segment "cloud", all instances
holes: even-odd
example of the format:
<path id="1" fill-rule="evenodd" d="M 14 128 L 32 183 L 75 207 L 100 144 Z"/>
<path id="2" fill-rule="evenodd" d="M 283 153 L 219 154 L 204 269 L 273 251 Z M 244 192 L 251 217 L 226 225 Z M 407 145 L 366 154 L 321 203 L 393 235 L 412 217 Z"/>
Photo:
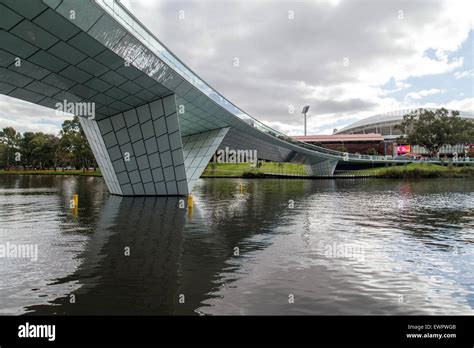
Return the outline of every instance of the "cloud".
<path id="1" fill-rule="evenodd" d="M 440 93 L 445 92 L 445 90 L 435 89 L 437 88 L 431 88 L 433 89 L 425 90 L 421 90 L 417 92 L 412 92 L 408 93 L 405 97 L 405 99 L 419 99 L 432 95 Z"/>
<path id="2" fill-rule="evenodd" d="M 41 132 L 56 134 L 60 131 L 61 127 L 60 126 L 65 119 L 71 118 L 70 116 L 60 115 L 56 114 L 56 110 L 51 109 L 31 103 L 2 95 L 0 95 L 0 129 L 7 127 L 14 127 L 17 131 L 24 132 L 26 131 Z"/>
<path id="3" fill-rule="evenodd" d="M 411 84 L 399 81 L 397 81 L 396 84 L 397 90 L 405 89 L 411 87 Z"/>
<path id="4" fill-rule="evenodd" d="M 261 121 L 286 129 L 301 129 L 302 119 L 288 112 L 292 105 L 298 114 L 303 105 L 311 105 L 312 132 L 331 133 L 334 126 L 382 112 L 407 107 L 423 97 L 422 91 L 439 90 L 437 85 L 430 85 L 429 79 L 434 76 L 446 76 L 454 81 L 459 74 L 456 70 L 464 68 L 467 59 L 455 52 L 466 42 L 473 25 L 471 18 L 474 8 L 474 2 L 441 0 L 425 1 L 303 1 L 299 2 L 285 1 L 165 1 L 123 0 L 124 4 L 169 48 L 200 76 L 232 102 Z M 399 97 L 394 93 L 408 88 L 421 89 Z M 57 116 L 47 116 L 42 112 L 45 122 L 58 122 Z M 420 86 L 408 79 L 415 78 L 429 81 Z M 382 87 L 390 81 L 395 81 L 395 88 L 391 90 Z M 20 118 L 22 111 L 7 110 Z M 239 66 L 234 66 L 235 57 L 239 59 Z"/>
<path id="5" fill-rule="evenodd" d="M 449 102 L 444 104 L 432 103 L 427 103 L 420 106 L 420 107 L 433 108 L 437 108 L 444 107 L 448 109 L 450 109 L 462 111 L 466 111 L 472 113 L 474 113 L 474 97 L 469 97 L 471 98 L 457 99 L 452 100 Z"/>
<path id="6" fill-rule="evenodd" d="M 141 8 L 140 4 L 129 0 L 132 11 L 173 51 L 189 66 L 225 96 L 250 114 L 263 121 L 293 127 L 302 122 L 288 113 L 289 105 L 299 109 L 308 103 L 315 115 L 334 120 L 386 111 L 385 107 L 405 107 L 408 101 L 398 101 L 388 95 L 381 87 L 391 79 L 397 81 L 395 91 L 409 88 L 411 83 L 403 82 L 408 78 L 446 74 L 464 66 L 464 58 L 450 55 L 465 42 L 472 27 L 469 12 L 473 7 L 469 1 L 456 4 L 446 1 L 433 1 L 428 4 L 424 1 L 406 2 L 389 1 L 385 2 L 341 1 L 336 7 L 324 2 L 274 2 L 228 1 L 223 4 L 209 1 L 195 1 L 161 2 L 160 13 L 152 13 Z M 179 20 L 179 12 L 183 10 L 186 18 Z M 234 58 L 239 58 L 239 67 L 233 66 Z M 434 51 L 434 57 L 425 53 L 430 49 Z M 399 10 L 403 10 L 403 19 L 399 19 Z M 294 15 L 294 19 L 288 19 L 290 10 Z M 328 127 L 320 131 L 330 132 Z M 344 57 L 349 64 L 344 65 Z"/>
<path id="7" fill-rule="evenodd" d="M 473 77 L 474 75 L 474 71 L 472 68 L 471 70 L 459 71 L 454 72 L 454 76 L 457 80 L 458 79 L 469 77 Z"/>

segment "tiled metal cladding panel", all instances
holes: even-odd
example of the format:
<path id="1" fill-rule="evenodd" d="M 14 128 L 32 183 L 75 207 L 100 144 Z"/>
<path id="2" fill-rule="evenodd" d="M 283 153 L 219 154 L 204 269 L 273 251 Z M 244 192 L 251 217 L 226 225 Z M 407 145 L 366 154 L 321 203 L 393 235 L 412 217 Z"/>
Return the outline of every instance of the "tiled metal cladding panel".
<path id="1" fill-rule="evenodd" d="M 169 76 L 172 72 L 158 58 L 152 57 L 142 49 L 142 54 L 131 63 L 130 59 L 136 58 L 131 47 L 135 42 L 126 35 L 124 30 L 118 31 L 114 23 L 108 28 L 101 26 L 108 16 L 91 0 L 29 0 L 25 1 L 9 0 L 0 0 L 0 93 L 52 108 L 59 102 L 94 102 L 96 119 L 99 120 L 151 101 L 161 96 L 171 94 L 171 91 L 158 82 L 155 76 Z M 117 37 L 121 38 L 111 50 L 110 45 Z"/>
<path id="2" fill-rule="evenodd" d="M 82 126 L 96 159 L 109 190 L 113 194 L 122 195 L 122 191 L 120 186 L 115 172 L 113 167 L 112 167 L 110 158 L 108 153 L 100 131 L 96 121 L 87 118 L 79 117 Z"/>
<path id="3" fill-rule="evenodd" d="M 188 191 L 181 138 L 175 104 L 174 95 L 170 95 L 99 121 L 97 123 L 123 195 L 187 195 Z"/>
<path id="4" fill-rule="evenodd" d="M 222 121 L 217 118 L 208 110 L 206 110 L 187 101 L 185 98 L 191 98 L 192 93 L 198 93 L 190 91 L 183 97 L 178 97 L 177 95 L 176 101 L 181 131 L 183 136 L 185 136 L 205 132 L 211 129 L 216 129 L 228 127 L 228 123 Z"/>
<path id="5" fill-rule="evenodd" d="M 188 183 L 189 192 L 191 192 L 194 185 L 199 178 L 222 141 L 229 130 L 229 128 L 223 128 L 187 136 L 182 138 L 183 146 L 183 150 L 186 172 Z"/>
<path id="6" fill-rule="evenodd" d="M 309 164 L 305 165 L 308 175 L 317 176 L 332 176 L 337 165 L 338 161 L 336 160 L 324 160 L 324 161 L 314 164 Z"/>

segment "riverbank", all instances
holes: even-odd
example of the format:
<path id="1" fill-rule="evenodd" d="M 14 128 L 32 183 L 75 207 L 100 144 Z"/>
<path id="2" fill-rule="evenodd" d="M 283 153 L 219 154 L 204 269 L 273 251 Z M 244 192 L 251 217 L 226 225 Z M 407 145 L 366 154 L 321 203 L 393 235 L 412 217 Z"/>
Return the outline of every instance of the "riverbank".
<path id="1" fill-rule="evenodd" d="M 452 165 L 444 166 L 435 164 L 423 163 L 409 163 L 411 164 L 404 165 L 384 167 L 375 168 L 363 170 L 357 170 L 346 173 L 348 175 L 362 175 L 383 178 L 395 178 L 399 179 L 412 178 L 465 178 L 469 177 L 474 178 L 474 166 L 458 166 Z"/>
<path id="2" fill-rule="evenodd" d="M 63 171 L 45 170 L 15 170 L 9 169 L 11 170 L 0 170 L 0 175 L 63 175 L 86 176 L 91 176 L 102 177 L 100 170 L 92 171 L 72 170 Z"/>
<path id="3" fill-rule="evenodd" d="M 389 178 L 399 179 L 420 178 L 461 178 L 474 177 L 474 166 L 458 166 L 452 165 L 444 166 L 435 164 L 423 163 L 411 163 L 404 165 L 382 167 L 360 170 L 355 170 L 339 174 L 342 177 L 352 176 L 357 177 L 366 177 Z M 263 162 L 260 168 L 254 168 L 246 163 L 235 164 L 223 163 L 210 163 L 204 172 L 202 176 L 207 178 L 218 177 L 247 178 L 258 178 L 265 177 L 270 173 L 273 178 L 276 175 L 286 176 L 307 176 L 305 168 L 303 164 Z"/>
<path id="4" fill-rule="evenodd" d="M 371 177 L 401 179 L 434 178 L 474 178 L 474 166 L 458 166 L 452 165 L 444 166 L 435 164 L 421 163 L 411 163 L 406 165 L 392 166 L 350 171 L 339 174 L 342 177 L 352 176 L 357 177 Z M 259 168 L 253 167 L 248 163 L 210 163 L 205 170 L 201 177 L 206 178 L 244 178 L 283 177 L 287 176 L 292 177 L 302 177 L 307 176 L 304 164 L 266 162 L 262 162 Z M 100 170 L 83 172 L 82 170 L 56 171 L 51 170 L 0 170 L 0 175 L 62 175 L 89 176 L 102 177 Z"/>
<path id="5" fill-rule="evenodd" d="M 260 167 L 252 167 L 250 163 L 209 163 L 201 177 L 209 178 L 214 177 L 241 178 L 263 177 L 266 173 L 282 175 L 307 175 L 306 171 L 303 164 L 267 162 L 261 162 Z"/>

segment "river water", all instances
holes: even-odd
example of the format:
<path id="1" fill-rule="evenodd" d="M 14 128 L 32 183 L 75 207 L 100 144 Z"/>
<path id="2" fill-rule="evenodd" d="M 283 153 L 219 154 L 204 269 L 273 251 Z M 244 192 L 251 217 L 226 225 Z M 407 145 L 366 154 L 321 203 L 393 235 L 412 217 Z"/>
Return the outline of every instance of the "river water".
<path id="1" fill-rule="evenodd" d="M 474 181 L 461 179 L 438 179 L 418 181 L 405 181 L 374 179 L 317 180 L 221 179 L 201 179 L 194 189 L 193 211 L 183 208 L 179 197 L 120 197 L 109 195 L 102 178 L 63 176 L 4 176 L 0 177 L 0 252 L 0 314 L 200 314 L 209 315 L 276 314 L 347 315 L 392 314 L 474 314 Z M 31 255 L 15 255 L 12 249 L 31 245 Z M 79 209 L 70 209 L 70 200 L 76 191 L 79 195 Z"/>

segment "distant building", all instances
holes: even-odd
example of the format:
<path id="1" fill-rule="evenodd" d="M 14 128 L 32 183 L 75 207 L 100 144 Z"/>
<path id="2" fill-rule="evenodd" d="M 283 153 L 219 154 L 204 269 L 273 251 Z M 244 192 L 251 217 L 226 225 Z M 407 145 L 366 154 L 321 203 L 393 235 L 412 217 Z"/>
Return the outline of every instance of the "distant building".
<path id="1" fill-rule="evenodd" d="M 391 146 L 388 149 L 383 136 L 379 134 L 371 133 L 373 134 L 347 134 L 325 135 L 293 136 L 296 140 L 320 146 L 334 150 L 344 152 L 363 154 L 377 154 L 384 155 L 385 153 L 390 154 L 392 153 L 392 144 L 387 144 Z"/>
<path id="2" fill-rule="evenodd" d="M 355 122 L 345 127 L 338 129 L 334 129 L 334 135 L 319 136 L 295 137 L 296 139 L 312 143 L 317 143 L 329 148 L 338 150 L 342 145 L 349 153 L 368 153 L 369 149 L 375 146 L 378 154 L 398 156 L 408 152 L 415 154 L 426 155 L 428 152 L 422 147 L 415 144 L 397 144 L 397 140 L 401 135 L 401 131 L 395 127 L 402 122 L 403 116 L 414 111 L 424 110 L 420 108 L 413 109 L 403 109 L 375 115 Z M 466 144 L 459 144 L 454 146 L 443 146 L 440 150 L 440 154 L 445 154 L 449 156 L 455 152 L 461 155 L 465 153 L 466 149 Z M 461 111 L 459 116 L 474 121 L 474 114 Z M 471 143 L 466 151 L 474 152 L 474 147 Z M 425 108 L 423 109 L 434 111 L 434 108 Z M 447 110 L 450 112 L 454 110 Z"/>

